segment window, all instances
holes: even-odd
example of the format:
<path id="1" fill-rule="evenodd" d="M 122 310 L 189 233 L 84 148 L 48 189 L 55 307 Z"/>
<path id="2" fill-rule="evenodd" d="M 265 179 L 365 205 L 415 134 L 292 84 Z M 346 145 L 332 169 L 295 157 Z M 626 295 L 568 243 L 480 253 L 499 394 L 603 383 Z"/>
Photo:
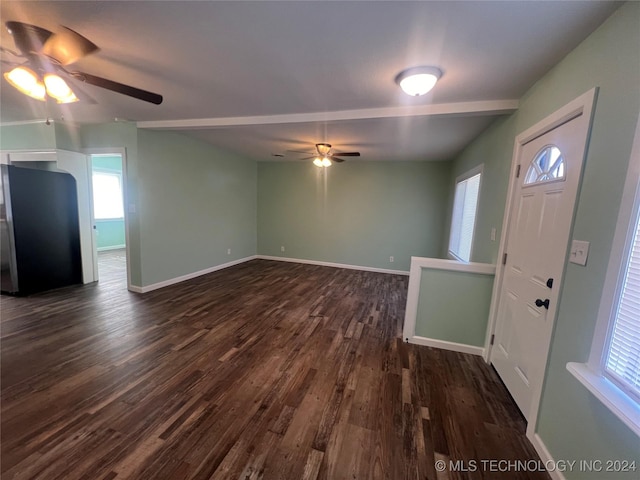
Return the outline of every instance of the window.
<path id="1" fill-rule="evenodd" d="M 629 166 L 604 288 L 590 355 L 587 363 L 568 363 L 567 368 L 575 377 L 636 434 L 640 437 L 640 120 L 637 127 L 631 160 Z"/>
<path id="2" fill-rule="evenodd" d="M 457 178 L 456 184 L 452 219 L 449 246 L 449 253 L 455 258 L 466 262 L 470 261 L 475 224 L 482 168 L 481 166 Z"/>
<path id="3" fill-rule="evenodd" d="M 605 375 L 615 382 L 637 399 L 640 400 L 640 224 L 636 215 L 631 244 L 628 252 L 626 265 L 624 266 L 619 297 L 618 301 L 613 310 L 611 329 L 604 349 L 605 353 L 603 364 Z"/>
<path id="4" fill-rule="evenodd" d="M 122 179 L 119 173 L 112 172 L 94 171 L 92 177 L 94 205 L 94 215 L 95 219 L 111 219 L 124 218 L 123 198 L 122 189 Z"/>

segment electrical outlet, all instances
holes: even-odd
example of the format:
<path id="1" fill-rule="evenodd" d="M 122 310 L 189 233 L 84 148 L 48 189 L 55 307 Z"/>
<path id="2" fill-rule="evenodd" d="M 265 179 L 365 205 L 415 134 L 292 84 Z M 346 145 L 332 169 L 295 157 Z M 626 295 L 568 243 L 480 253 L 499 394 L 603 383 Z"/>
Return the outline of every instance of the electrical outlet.
<path id="1" fill-rule="evenodd" d="M 228 249 L 227 250 L 227 255 L 231 255 L 231 248 L 230 248 Z"/>
<path id="2" fill-rule="evenodd" d="M 283 246 L 281 246 L 281 252 L 285 252 L 285 247 Z"/>
<path id="3" fill-rule="evenodd" d="M 494 226 L 491 230 L 491 241 L 495 241 L 496 239 L 496 229 Z"/>
<path id="4" fill-rule="evenodd" d="M 392 263 L 394 262 L 394 256 L 390 256 L 389 258 L 389 262 Z"/>

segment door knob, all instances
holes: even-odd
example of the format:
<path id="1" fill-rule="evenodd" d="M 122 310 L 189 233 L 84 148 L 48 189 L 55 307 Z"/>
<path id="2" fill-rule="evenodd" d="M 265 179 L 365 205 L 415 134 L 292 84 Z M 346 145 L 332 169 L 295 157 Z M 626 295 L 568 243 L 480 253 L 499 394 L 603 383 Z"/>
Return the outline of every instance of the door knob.
<path id="1" fill-rule="evenodd" d="M 544 301 L 540 299 L 538 299 L 535 301 L 535 305 L 538 307 L 542 307 L 544 306 L 547 310 L 549 307 L 549 299 L 545 299 Z"/>
<path id="2" fill-rule="evenodd" d="M 553 286 L 553 280 L 554 282 L 553 278 L 549 278 L 546 283 L 546 285 L 548 288 L 552 288 Z"/>

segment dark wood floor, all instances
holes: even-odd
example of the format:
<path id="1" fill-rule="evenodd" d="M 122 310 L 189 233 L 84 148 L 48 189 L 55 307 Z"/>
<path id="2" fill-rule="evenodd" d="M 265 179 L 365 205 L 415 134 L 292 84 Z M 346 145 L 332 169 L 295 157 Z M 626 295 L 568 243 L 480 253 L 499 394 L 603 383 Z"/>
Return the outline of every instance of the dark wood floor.
<path id="1" fill-rule="evenodd" d="M 256 260 L 144 295 L 126 292 L 124 272 L 115 268 L 101 270 L 101 283 L 22 298 L 1 297 L 1 470 L 3 479 L 317 479 L 338 479 L 549 478 L 543 473 L 435 472 L 435 460 L 538 459 L 524 435 L 525 423 L 494 372 L 477 357 L 404 344 L 400 339 L 408 277 L 261 260 Z"/>

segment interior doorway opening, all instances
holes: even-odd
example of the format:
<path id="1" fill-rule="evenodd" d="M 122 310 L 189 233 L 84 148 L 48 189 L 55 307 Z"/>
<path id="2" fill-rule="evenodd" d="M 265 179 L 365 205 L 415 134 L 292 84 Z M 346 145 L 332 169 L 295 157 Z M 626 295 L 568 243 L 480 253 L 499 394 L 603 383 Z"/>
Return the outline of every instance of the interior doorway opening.
<path id="1" fill-rule="evenodd" d="M 116 151 L 90 154 L 93 213 L 93 230 L 98 279 L 101 285 L 117 288 L 127 288 L 127 228 L 125 212 L 125 166 L 123 154 Z"/>

